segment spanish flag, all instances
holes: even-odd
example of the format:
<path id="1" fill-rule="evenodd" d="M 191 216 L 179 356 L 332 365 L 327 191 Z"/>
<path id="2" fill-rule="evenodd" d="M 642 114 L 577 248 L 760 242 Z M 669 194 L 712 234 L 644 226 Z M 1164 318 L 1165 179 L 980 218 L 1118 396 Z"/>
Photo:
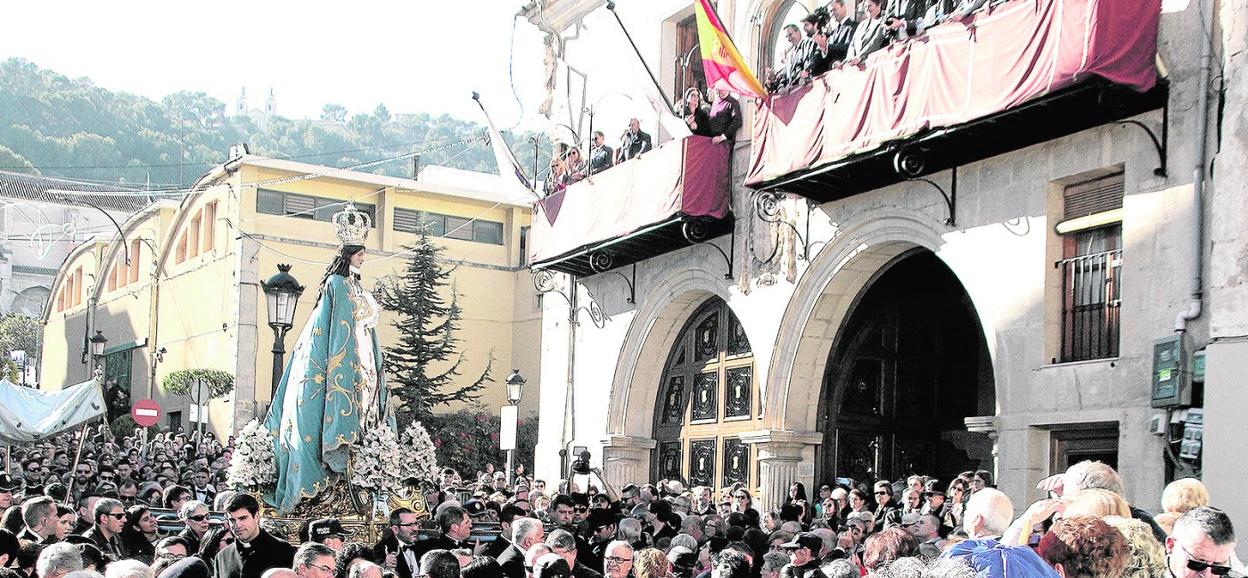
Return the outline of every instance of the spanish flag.
<path id="1" fill-rule="evenodd" d="M 709 0 L 694 0 L 701 55 L 708 87 L 713 90 L 717 89 L 752 98 L 762 98 L 767 95 L 767 91 L 752 73 L 732 41 Z"/>

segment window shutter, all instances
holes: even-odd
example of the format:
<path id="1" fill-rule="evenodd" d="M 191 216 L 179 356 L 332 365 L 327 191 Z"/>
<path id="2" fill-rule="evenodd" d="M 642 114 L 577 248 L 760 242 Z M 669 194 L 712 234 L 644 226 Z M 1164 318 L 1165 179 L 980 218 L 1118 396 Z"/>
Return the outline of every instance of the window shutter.
<path id="1" fill-rule="evenodd" d="M 1122 208 L 1125 185 L 1124 177 L 1122 171 L 1112 174 L 1085 181 L 1067 186 L 1064 192 L 1063 221 Z"/>

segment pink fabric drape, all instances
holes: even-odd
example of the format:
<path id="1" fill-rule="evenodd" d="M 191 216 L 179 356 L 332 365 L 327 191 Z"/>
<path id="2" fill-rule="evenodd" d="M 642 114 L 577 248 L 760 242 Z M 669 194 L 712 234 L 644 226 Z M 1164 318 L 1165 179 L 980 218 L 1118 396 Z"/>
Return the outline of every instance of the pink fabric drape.
<path id="1" fill-rule="evenodd" d="M 677 215 L 722 218 L 729 213 L 728 176 L 729 143 L 714 144 L 708 137 L 693 136 L 664 144 L 634 160 L 628 161 L 575 184 L 536 203 L 531 232 L 530 262 L 539 262 L 558 257 L 591 245 L 623 236 L 648 226 L 664 222 Z"/>
<path id="2" fill-rule="evenodd" d="M 766 183 L 790 173 L 835 161 L 932 128 L 948 127 L 997 113 L 1095 76 L 1144 92 L 1156 84 L 1155 57 L 1161 0 L 1013 0 L 959 23 L 945 23 L 920 36 L 873 53 L 862 67 L 847 67 L 824 74 L 806 86 L 758 103 L 754 117 L 751 163 L 746 184 Z"/>

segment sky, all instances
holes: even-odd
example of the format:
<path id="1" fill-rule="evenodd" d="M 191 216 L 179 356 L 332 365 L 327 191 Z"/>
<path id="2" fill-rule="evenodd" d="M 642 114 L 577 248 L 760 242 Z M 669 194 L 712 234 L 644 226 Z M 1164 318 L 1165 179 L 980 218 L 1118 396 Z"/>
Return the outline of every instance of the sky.
<path id="1" fill-rule="evenodd" d="M 465 120 L 483 120 L 470 94 L 477 91 L 501 128 L 535 123 L 535 110 L 542 97 L 542 48 L 540 32 L 523 18 L 515 22 L 513 79 L 520 98 L 515 98 L 508 72 L 513 43 L 513 21 L 523 2 L 516 0 L 412 0 L 405 2 L 362 0 L 347 2 L 277 0 L 192 2 L 125 0 L 121 2 L 43 1 L 5 3 L 5 21 L 29 25 L 7 26 L 0 36 L 0 59 L 19 57 L 73 78 L 88 77 L 103 88 L 140 94 L 155 100 L 178 90 L 203 91 L 223 101 L 232 112 L 241 90 L 246 87 L 250 108 L 261 108 L 271 88 L 277 99 L 277 114 L 291 118 L 319 118 L 324 103 L 345 105 L 350 114 L 372 111 L 381 102 L 393 113 L 446 113 Z"/>

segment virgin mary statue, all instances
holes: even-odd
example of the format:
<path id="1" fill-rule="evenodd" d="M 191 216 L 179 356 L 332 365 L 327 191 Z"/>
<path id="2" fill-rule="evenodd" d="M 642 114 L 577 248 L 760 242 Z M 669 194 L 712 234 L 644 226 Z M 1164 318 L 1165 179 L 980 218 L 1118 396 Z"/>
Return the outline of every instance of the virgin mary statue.
<path id="1" fill-rule="evenodd" d="M 381 311 L 373 295 L 361 286 L 359 272 L 365 256 L 364 244 L 372 223 L 368 215 L 349 205 L 332 219 L 342 246 L 327 269 L 311 317 L 298 338 L 273 397 L 266 424 L 275 435 L 276 487 L 266 499 L 282 514 L 291 512 L 301 501 L 315 497 L 340 479 L 348 479 L 350 447 L 361 440 L 365 429 L 383 424 L 393 428 L 393 416 L 386 413 L 387 399 L 381 355 L 375 331 Z"/>

